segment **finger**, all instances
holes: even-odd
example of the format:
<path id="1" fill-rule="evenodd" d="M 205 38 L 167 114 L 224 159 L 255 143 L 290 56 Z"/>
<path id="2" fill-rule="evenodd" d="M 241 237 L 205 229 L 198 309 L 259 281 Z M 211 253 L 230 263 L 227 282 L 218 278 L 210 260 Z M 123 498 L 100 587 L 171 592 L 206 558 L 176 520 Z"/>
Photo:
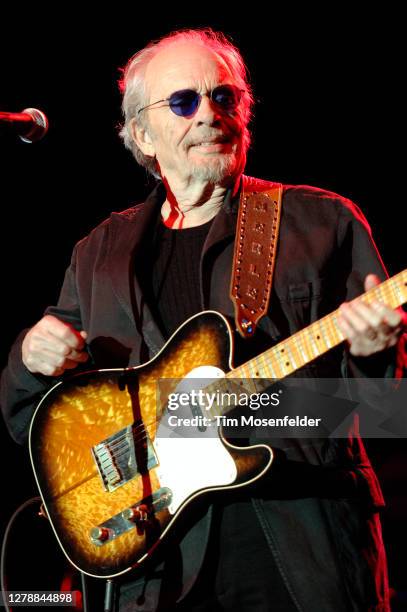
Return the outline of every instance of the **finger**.
<path id="1" fill-rule="evenodd" d="M 365 291 L 368 291 L 373 288 L 379 285 L 381 282 L 380 278 L 377 275 L 373 274 L 368 274 L 365 279 L 364 284 Z"/>
<path id="2" fill-rule="evenodd" d="M 340 311 L 344 319 L 353 330 L 357 333 L 364 333 L 370 326 L 369 322 L 365 320 L 364 316 L 357 310 L 353 307 L 351 303 L 346 303 L 348 304 L 344 304 L 340 307 Z"/>
<path id="3" fill-rule="evenodd" d="M 42 360 L 58 366 L 63 367 L 63 364 L 68 360 L 73 361 L 78 363 L 82 363 L 87 361 L 89 357 L 88 353 L 85 351 L 78 351 L 75 349 L 71 349 L 64 353 L 56 352 L 47 348 L 43 348 L 40 352 L 37 353 L 37 357 Z"/>
<path id="4" fill-rule="evenodd" d="M 386 324 L 392 328 L 396 328 L 401 326 L 403 321 L 403 316 L 402 311 L 393 309 L 379 302 L 373 302 L 371 305 L 381 318 L 382 322 Z"/>
<path id="5" fill-rule="evenodd" d="M 52 317 L 52 318 L 44 318 L 45 327 L 46 331 L 52 336 L 63 342 L 73 349 L 82 349 L 85 343 L 82 335 L 74 329 L 71 325 Z"/>
<path id="6" fill-rule="evenodd" d="M 55 377 L 63 375 L 64 369 L 52 364 L 47 361 L 39 361 L 36 366 L 34 372 L 39 373 L 46 376 L 51 376 Z"/>
<path id="7" fill-rule="evenodd" d="M 71 359 L 61 359 L 60 357 L 52 356 L 51 359 L 48 355 L 43 357 L 45 358 L 36 360 L 35 368 L 32 370 L 48 376 L 61 376 L 66 370 L 70 370 L 78 367 L 80 361 Z"/>
<path id="8" fill-rule="evenodd" d="M 337 320 L 337 323 L 344 336 L 345 340 L 352 341 L 355 335 L 355 331 L 353 328 L 344 317 L 340 315 Z"/>
<path id="9" fill-rule="evenodd" d="M 87 361 L 89 357 L 89 354 L 85 351 L 78 351 L 74 350 L 69 353 L 67 357 L 69 361 L 70 360 L 79 363 L 83 363 Z"/>
<path id="10" fill-rule="evenodd" d="M 39 356 L 39 357 L 54 356 L 65 358 L 69 356 L 73 359 L 78 359 L 82 360 L 87 359 L 82 356 L 78 357 L 84 353 L 87 355 L 86 351 L 81 351 L 72 347 L 64 341 L 48 333 L 44 336 L 41 332 L 35 332 L 32 336 L 29 348 L 31 354 Z"/>
<path id="11" fill-rule="evenodd" d="M 384 319 L 382 310 L 374 309 L 371 304 L 367 304 L 360 300 L 356 300 L 349 304 L 350 308 L 350 312 L 357 316 L 366 323 L 369 327 L 376 328 L 380 326 Z"/>
<path id="12" fill-rule="evenodd" d="M 31 347 L 32 351 L 37 352 L 42 352 L 42 351 L 55 353 L 55 354 L 63 356 L 67 356 L 74 349 L 68 344 L 63 340 L 55 336 L 48 332 L 45 333 L 40 331 L 35 331 L 32 336 Z"/>

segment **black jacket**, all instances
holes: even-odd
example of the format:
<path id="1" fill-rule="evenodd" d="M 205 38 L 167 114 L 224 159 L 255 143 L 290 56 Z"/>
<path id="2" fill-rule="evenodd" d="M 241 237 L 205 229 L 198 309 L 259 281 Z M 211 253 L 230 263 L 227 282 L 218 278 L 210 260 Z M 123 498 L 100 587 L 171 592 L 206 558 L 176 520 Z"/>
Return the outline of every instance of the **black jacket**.
<path id="1" fill-rule="evenodd" d="M 385 565 L 376 510 L 383 505 L 382 495 L 360 439 L 354 434 L 348 440 L 312 441 L 308 444 L 278 441 L 284 461 L 276 468 L 273 489 L 273 476 L 252 497 L 253 506 L 287 587 L 299 610 L 315 610 L 315 601 L 323 612 L 359 610 L 386 610 L 386 582 Z M 306 186 L 285 186 L 279 243 L 269 315 L 261 321 L 255 340 L 237 345 L 236 364 L 332 311 L 342 302 L 363 293 L 363 280 L 368 273 L 375 273 L 384 279 L 386 274 L 363 215 L 353 203 L 332 193 Z M 93 362 L 85 367 L 123 367 L 144 362 L 162 347 L 164 340 L 145 301 L 134 273 L 134 259 L 143 256 L 140 246 L 146 231 L 154 221 L 165 196 L 161 183 L 144 203 L 121 213 L 114 213 L 75 247 L 57 305 L 45 311 L 87 331 L 89 350 Z M 201 306 L 219 311 L 232 319 L 233 307 L 228 295 L 238 203 L 229 195 L 210 228 L 201 257 Z M 20 360 L 24 331 L 14 345 L 1 381 L 1 405 L 8 428 L 16 441 L 24 443 L 34 408 L 49 385 L 49 379 L 29 373 Z M 302 372 L 303 376 L 336 376 L 366 373 L 372 376 L 393 375 L 393 353 L 366 360 L 350 360 L 342 347 Z M 178 596 L 189 589 L 202 560 L 209 528 L 210 507 L 195 529 L 186 531 L 182 544 Z M 154 600 L 159 578 L 151 578 L 151 596 Z M 294 486 L 287 491 L 287 473 Z"/>

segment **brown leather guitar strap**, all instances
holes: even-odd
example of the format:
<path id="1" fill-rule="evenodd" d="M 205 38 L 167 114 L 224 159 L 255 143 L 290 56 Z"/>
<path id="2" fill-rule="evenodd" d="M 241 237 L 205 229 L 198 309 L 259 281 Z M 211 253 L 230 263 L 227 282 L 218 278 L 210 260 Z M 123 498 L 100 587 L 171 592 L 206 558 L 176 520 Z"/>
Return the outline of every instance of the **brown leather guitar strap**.
<path id="1" fill-rule="evenodd" d="M 250 177 L 243 176 L 239 207 L 230 292 L 230 296 L 234 304 L 236 325 L 239 332 L 243 337 L 252 337 L 259 321 L 266 313 L 269 305 L 276 254 L 281 213 L 282 191 L 282 185 Z"/>

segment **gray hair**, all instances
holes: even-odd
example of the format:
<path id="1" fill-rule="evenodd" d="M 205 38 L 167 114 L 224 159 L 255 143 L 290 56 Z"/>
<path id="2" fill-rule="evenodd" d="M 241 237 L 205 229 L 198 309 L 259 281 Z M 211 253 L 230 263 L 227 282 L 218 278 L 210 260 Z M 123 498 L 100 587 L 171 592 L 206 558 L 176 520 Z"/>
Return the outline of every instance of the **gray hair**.
<path id="1" fill-rule="evenodd" d="M 172 44 L 180 42 L 192 42 L 203 45 L 218 54 L 225 62 L 234 76 L 238 87 L 244 90 L 242 98 L 241 110 L 243 122 L 243 148 L 246 153 L 250 143 L 250 134 L 248 126 L 252 113 L 253 99 L 251 87 L 248 81 L 248 71 L 240 52 L 226 37 L 222 32 L 216 32 L 209 28 L 203 29 L 186 29 L 173 32 L 156 41 L 152 41 L 144 48 L 132 56 L 122 71 L 122 77 L 119 82 L 120 91 L 123 93 L 122 110 L 124 122 L 120 127 L 119 135 L 123 139 L 125 147 L 131 151 L 138 163 L 156 177 L 160 177 L 158 167 L 155 158 L 144 155 L 133 139 L 130 127 L 131 120 L 135 118 L 143 127 L 147 127 L 147 119 L 144 115 L 137 112 L 149 103 L 146 90 L 145 75 L 148 64 L 158 52 Z"/>

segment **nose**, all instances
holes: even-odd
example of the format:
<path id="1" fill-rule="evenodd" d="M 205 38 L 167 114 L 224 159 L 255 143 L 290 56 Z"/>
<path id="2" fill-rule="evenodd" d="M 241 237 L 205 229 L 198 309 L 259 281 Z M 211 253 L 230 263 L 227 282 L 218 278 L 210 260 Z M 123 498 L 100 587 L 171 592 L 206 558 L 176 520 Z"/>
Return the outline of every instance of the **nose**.
<path id="1" fill-rule="evenodd" d="M 202 96 L 194 118 L 198 125 L 213 125 L 217 123 L 220 119 L 220 114 L 219 110 L 216 105 L 212 101 L 208 94 L 202 95 Z"/>

